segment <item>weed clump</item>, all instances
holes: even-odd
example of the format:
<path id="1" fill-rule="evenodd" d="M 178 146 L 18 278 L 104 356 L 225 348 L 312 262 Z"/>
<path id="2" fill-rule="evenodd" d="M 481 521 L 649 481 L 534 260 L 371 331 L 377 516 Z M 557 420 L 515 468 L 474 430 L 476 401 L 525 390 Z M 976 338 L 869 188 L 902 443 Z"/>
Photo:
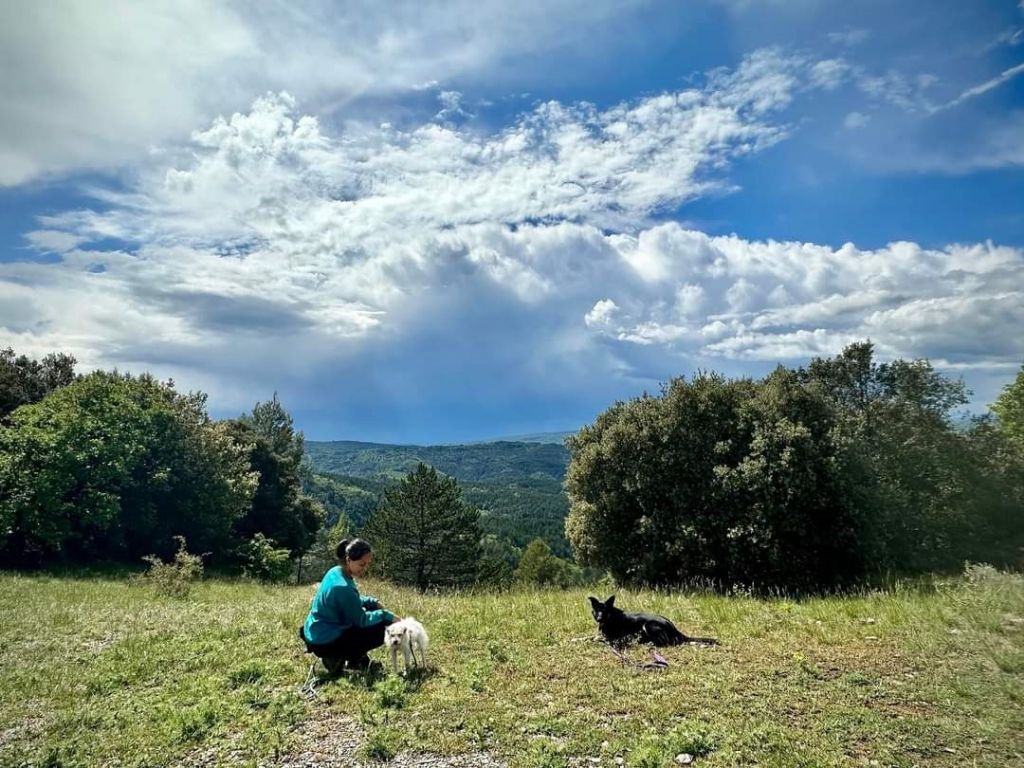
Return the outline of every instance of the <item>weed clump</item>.
<path id="1" fill-rule="evenodd" d="M 194 583 L 202 577 L 203 573 L 202 555 L 191 554 L 187 550 L 185 537 L 179 536 L 173 537 L 178 543 L 178 549 L 172 562 L 166 563 L 153 553 L 142 558 L 151 565 L 143 576 L 143 580 L 153 585 L 158 592 L 176 598 L 184 598 L 188 596 Z"/>

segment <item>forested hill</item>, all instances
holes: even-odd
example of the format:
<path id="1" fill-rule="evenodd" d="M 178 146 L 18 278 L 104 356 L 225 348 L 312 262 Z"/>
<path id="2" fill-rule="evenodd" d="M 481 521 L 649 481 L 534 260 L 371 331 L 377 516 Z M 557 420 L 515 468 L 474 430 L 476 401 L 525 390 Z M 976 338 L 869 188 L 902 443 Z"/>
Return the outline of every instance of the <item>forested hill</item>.
<path id="1" fill-rule="evenodd" d="M 481 523 L 484 531 L 520 549 L 536 537 L 544 538 L 557 556 L 568 557 L 570 553 L 564 534 L 564 521 L 569 508 L 562 486 L 569 453 L 561 444 L 505 441 L 449 446 L 408 446 L 347 441 L 321 442 L 305 442 L 305 458 L 315 471 L 305 478 L 305 491 L 325 505 L 330 525 L 343 513 L 358 529 L 377 505 L 384 489 L 410 473 L 422 462 L 459 481 L 466 501 L 481 509 Z"/>
<path id="2" fill-rule="evenodd" d="M 508 482 L 529 478 L 562 481 L 569 458 L 567 449 L 562 444 L 506 441 L 464 445 L 430 446 L 394 445 L 348 441 L 333 441 L 329 442 L 307 441 L 305 445 L 306 458 L 315 470 L 354 477 L 404 477 L 421 462 L 463 482 Z"/>

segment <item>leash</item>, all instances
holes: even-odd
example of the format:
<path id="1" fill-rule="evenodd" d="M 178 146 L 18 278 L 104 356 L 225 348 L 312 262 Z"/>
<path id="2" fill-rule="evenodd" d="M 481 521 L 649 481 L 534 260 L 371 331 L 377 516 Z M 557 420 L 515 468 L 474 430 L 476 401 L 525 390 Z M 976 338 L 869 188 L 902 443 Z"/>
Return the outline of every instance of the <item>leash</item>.
<path id="1" fill-rule="evenodd" d="M 314 672 L 317 661 L 315 659 L 310 667 L 305 681 L 300 688 L 300 694 L 308 700 L 315 698 L 318 694 L 316 687 L 317 678 Z"/>
<path id="2" fill-rule="evenodd" d="M 667 659 L 655 650 L 651 650 L 652 656 L 652 660 L 647 662 L 637 662 L 632 660 L 623 652 L 610 643 L 605 643 L 610 650 L 619 660 L 624 665 L 632 668 L 636 670 L 647 671 L 664 671 L 669 665 Z"/>

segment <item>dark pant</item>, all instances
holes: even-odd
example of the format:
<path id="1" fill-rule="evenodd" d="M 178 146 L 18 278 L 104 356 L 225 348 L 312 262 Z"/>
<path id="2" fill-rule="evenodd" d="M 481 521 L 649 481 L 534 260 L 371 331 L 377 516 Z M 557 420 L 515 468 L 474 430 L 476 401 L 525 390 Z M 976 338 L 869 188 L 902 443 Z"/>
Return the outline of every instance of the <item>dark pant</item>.
<path id="1" fill-rule="evenodd" d="M 305 643 L 308 651 L 321 658 L 340 658 L 350 662 L 356 661 L 368 653 L 368 651 L 383 645 L 386 623 L 382 622 L 365 628 L 353 627 L 349 628 L 336 640 L 323 644 L 314 644 L 305 639 L 303 627 L 299 627 L 299 634 Z"/>

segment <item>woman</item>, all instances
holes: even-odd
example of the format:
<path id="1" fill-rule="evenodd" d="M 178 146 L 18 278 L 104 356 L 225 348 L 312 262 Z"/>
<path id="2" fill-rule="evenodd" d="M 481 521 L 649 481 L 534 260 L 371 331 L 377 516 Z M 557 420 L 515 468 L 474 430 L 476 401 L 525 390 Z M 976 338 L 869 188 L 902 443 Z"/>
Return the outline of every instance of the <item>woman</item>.
<path id="1" fill-rule="evenodd" d="M 325 575 L 314 597 L 306 620 L 299 632 L 308 650 L 320 658 L 329 672 L 338 672 L 345 664 L 350 669 L 367 669 L 370 662 L 366 652 L 383 645 L 385 627 L 397 619 L 373 597 L 360 595 L 354 577 L 362 577 L 372 561 L 373 555 L 370 545 L 364 539 L 342 540 L 335 550 L 340 564 L 330 569 Z"/>

